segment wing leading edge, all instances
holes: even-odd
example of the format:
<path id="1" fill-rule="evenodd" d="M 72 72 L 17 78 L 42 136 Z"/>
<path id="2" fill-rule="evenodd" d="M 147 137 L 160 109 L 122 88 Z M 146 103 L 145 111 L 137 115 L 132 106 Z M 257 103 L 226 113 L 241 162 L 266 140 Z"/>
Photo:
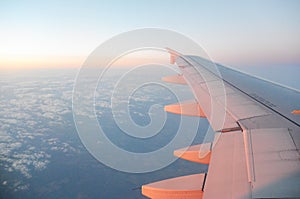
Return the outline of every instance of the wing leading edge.
<path id="1" fill-rule="evenodd" d="M 293 110 L 299 109 L 300 93 L 296 91 L 248 75 L 228 68 L 196 56 L 187 56 L 168 49 L 173 62 L 181 69 L 180 80 L 189 86 L 194 94 L 198 109 L 205 116 L 216 133 L 212 149 L 209 152 L 209 169 L 202 181 L 201 198 L 300 198 L 300 157 L 299 153 L 300 141 L 300 118 L 299 114 L 293 114 Z M 193 198 L 187 195 L 191 190 L 178 188 L 181 194 L 179 198 Z M 161 193 L 173 193 L 168 189 L 161 188 L 154 188 Z M 153 184 L 142 186 L 143 191 L 152 188 Z M 198 162 L 187 158 L 187 153 L 182 153 L 182 159 Z M 152 198 L 163 198 L 156 195 L 145 195 Z M 186 112 L 177 110 L 176 113 Z M 200 154 L 199 159 L 204 158 Z"/>

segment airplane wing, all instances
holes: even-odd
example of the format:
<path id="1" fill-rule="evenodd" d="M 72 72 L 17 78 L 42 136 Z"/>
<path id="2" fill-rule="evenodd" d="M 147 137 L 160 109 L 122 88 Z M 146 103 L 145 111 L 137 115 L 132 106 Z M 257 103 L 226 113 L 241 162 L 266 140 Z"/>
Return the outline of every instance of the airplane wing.
<path id="1" fill-rule="evenodd" d="M 208 173 L 198 174 L 159 181 L 142 186 L 142 193 L 146 196 L 152 198 L 261 198 L 300 198 L 300 157 L 299 153 L 300 143 L 300 92 L 231 69 L 196 56 L 183 55 L 168 48 L 171 57 L 171 61 L 179 67 L 181 74 L 175 76 L 162 78 L 165 81 L 173 83 L 187 84 L 193 92 L 195 99 L 185 102 L 166 106 L 165 110 L 172 113 L 193 116 L 206 117 L 215 132 L 215 138 L 213 144 L 206 143 L 177 150 L 173 154 L 187 160 L 204 164 L 209 164 Z"/>

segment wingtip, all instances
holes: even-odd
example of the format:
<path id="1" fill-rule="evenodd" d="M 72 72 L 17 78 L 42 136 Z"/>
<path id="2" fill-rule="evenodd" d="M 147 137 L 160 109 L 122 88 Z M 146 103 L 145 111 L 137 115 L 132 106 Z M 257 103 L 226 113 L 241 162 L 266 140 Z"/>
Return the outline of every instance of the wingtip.
<path id="1" fill-rule="evenodd" d="M 175 64 L 176 60 L 177 57 L 181 56 L 181 54 L 174 50 L 170 48 L 166 47 L 166 49 L 170 55 L 170 62 L 171 64 Z"/>
<path id="2" fill-rule="evenodd" d="M 182 54 L 173 49 L 169 48 L 170 47 L 165 47 L 165 48 L 169 53 L 177 56 L 181 56 Z"/>

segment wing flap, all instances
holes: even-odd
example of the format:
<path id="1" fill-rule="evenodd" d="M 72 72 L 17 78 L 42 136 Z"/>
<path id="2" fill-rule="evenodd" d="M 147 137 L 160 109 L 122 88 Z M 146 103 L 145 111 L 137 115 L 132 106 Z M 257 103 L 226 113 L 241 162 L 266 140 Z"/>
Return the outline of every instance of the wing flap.
<path id="1" fill-rule="evenodd" d="M 210 199 L 213 198 L 246 198 L 251 198 L 251 187 L 248 181 L 245 153 L 244 147 L 243 136 L 241 132 L 231 132 L 217 136 L 216 137 L 217 139 L 213 148 L 209 167 L 207 179 L 204 191 L 204 198 Z"/>
<path id="2" fill-rule="evenodd" d="M 260 129 L 250 130 L 245 133 L 249 134 L 248 138 L 251 139 L 251 150 L 249 155 L 253 155 L 253 174 L 252 179 L 253 183 L 253 196 L 256 198 L 265 198 L 270 196 L 274 198 L 293 197 L 300 197 L 300 191 L 299 187 L 300 177 L 300 156 L 291 136 L 288 129 L 280 128 L 271 129 Z"/>

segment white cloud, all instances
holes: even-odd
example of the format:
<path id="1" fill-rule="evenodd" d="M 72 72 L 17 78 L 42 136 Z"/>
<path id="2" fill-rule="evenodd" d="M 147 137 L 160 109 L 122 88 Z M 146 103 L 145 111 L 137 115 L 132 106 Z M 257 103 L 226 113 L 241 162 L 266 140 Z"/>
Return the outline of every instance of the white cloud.
<path id="1" fill-rule="evenodd" d="M 34 170 L 42 171 L 46 169 L 51 160 L 51 152 L 55 150 L 64 153 L 74 153 L 80 151 L 68 143 L 60 140 L 54 136 L 52 127 L 63 127 L 68 124 L 63 115 L 71 113 L 72 97 L 72 85 L 73 81 L 57 81 L 40 79 L 35 81 L 15 78 L 11 79 L 1 79 L 0 110 L 0 172 L 5 171 L 11 173 L 19 173 L 18 181 L 12 184 L 15 191 L 28 189 L 29 187 L 22 178 L 31 178 Z M 11 182 L 7 181 L 0 182 L 3 186 Z"/>

